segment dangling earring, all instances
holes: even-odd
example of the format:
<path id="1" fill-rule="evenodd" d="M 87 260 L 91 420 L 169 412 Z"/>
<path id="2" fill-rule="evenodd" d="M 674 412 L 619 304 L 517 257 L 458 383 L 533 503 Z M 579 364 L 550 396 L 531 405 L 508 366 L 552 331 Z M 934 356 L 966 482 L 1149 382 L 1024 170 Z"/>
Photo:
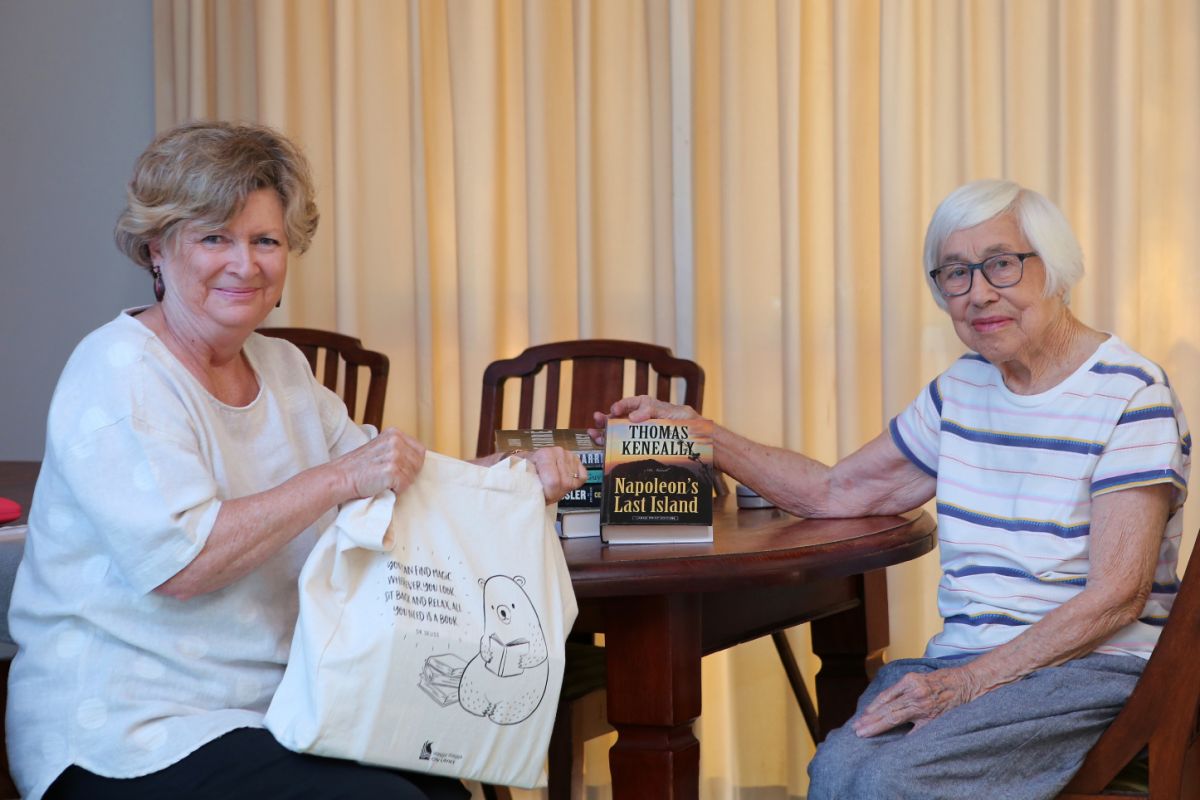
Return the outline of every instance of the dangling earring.
<path id="1" fill-rule="evenodd" d="M 155 297 L 158 302 L 162 302 L 165 295 L 165 287 L 162 279 L 160 267 L 154 264 L 152 268 L 153 280 L 153 289 Z"/>

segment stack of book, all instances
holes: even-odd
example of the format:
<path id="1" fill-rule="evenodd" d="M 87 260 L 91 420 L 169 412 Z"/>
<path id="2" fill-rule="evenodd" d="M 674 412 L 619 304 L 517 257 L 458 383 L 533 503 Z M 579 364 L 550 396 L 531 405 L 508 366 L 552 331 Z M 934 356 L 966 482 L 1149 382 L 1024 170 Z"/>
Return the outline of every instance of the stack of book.
<path id="1" fill-rule="evenodd" d="M 713 541 L 712 514 L 713 473 L 712 422 L 705 419 L 677 420 L 650 420 L 635 424 L 626 419 L 609 419 L 607 424 L 601 518 L 601 537 L 608 544 L 646 544 Z"/>
<path id="2" fill-rule="evenodd" d="M 451 653 L 430 656 L 426 660 L 422 671 L 419 687 L 442 707 L 447 706 L 458 701 L 460 684 L 467 662 L 458 656 Z"/>
<path id="3" fill-rule="evenodd" d="M 578 455 L 588 473 L 584 486 L 569 493 L 559 501 L 556 528 L 562 539 L 600 535 L 600 519 L 605 449 L 592 440 L 585 429 L 516 429 L 496 431 L 495 442 L 497 451 L 520 449 L 530 450 L 555 445 Z"/>

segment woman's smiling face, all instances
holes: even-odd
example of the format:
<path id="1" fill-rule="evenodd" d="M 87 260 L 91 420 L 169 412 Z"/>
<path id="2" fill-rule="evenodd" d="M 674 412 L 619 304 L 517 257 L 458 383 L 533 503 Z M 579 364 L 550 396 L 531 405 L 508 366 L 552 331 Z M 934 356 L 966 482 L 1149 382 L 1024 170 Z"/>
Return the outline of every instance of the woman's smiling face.
<path id="1" fill-rule="evenodd" d="M 160 264 L 166 293 L 161 306 L 165 317 L 201 330 L 215 325 L 224 328 L 252 330 L 264 320 L 281 296 L 287 268 L 288 253 L 282 203 L 277 192 L 272 189 L 259 189 L 249 194 L 241 210 L 225 224 L 215 229 L 186 223 L 173 245 L 164 248 L 157 242 L 150 247 L 154 262 Z"/>
<path id="2" fill-rule="evenodd" d="M 1028 367 L 1034 354 L 1042 348 L 1046 333 L 1065 308 L 1061 296 L 1045 296 L 1046 274 L 1041 258 L 1035 255 L 1025 260 L 1023 277 L 1016 285 L 1001 289 L 995 288 L 976 270 L 971 288 L 965 295 L 947 298 L 947 309 L 959 337 L 967 346 L 998 366 L 1006 362 L 1016 362 Z M 997 253 L 1026 253 L 1033 249 L 1023 234 L 1017 221 L 1011 214 L 1002 214 L 973 227 L 959 230 L 948 236 L 942 247 L 938 263 L 978 263 Z"/>

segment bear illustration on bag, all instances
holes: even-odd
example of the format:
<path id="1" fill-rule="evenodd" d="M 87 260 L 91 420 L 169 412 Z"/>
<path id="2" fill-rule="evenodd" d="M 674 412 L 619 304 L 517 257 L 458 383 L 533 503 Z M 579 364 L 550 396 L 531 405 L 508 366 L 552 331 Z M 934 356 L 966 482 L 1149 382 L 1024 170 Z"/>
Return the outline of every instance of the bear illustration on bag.
<path id="1" fill-rule="evenodd" d="M 468 712 L 502 725 L 519 723 L 530 716 L 538 708 L 546 690 L 549 670 L 548 653 L 542 626 L 535 607 L 523 587 L 526 580 L 520 576 L 495 575 L 479 581 L 483 587 L 484 627 L 478 652 L 463 668 L 458 694 L 459 704 Z"/>

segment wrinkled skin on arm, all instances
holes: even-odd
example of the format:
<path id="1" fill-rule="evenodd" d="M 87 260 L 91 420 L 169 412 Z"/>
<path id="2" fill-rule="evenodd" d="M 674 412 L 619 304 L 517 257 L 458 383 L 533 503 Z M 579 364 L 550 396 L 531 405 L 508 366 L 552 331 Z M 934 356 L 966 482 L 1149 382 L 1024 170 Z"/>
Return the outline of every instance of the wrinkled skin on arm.
<path id="1" fill-rule="evenodd" d="M 331 508 L 353 499 L 373 496 L 387 490 L 399 493 L 412 484 L 424 461 L 425 449 L 417 439 L 390 427 L 367 443 L 327 463 L 303 471 L 272 489 L 223 502 L 212 530 L 201 552 L 183 569 L 154 591 L 184 600 L 223 588 L 252 572 Z"/>
<path id="2" fill-rule="evenodd" d="M 849 517 L 903 512 L 919 506 L 933 497 L 937 481 L 903 456 L 886 431 L 831 467 L 794 451 L 756 443 L 714 423 L 714 459 L 718 468 L 788 512 L 805 517 Z M 644 395 L 618 400 L 607 413 L 595 413 L 596 427 L 588 430 L 597 441 L 602 441 L 604 425 L 609 417 L 627 417 L 634 423 L 649 419 L 690 419 L 700 417 L 691 407 L 671 404 Z"/>
<path id="3" fill-rule="evenodd" d="M 1009 642 L 960 667 L 939 670 L 926 674 L 909 674 L 879 695 L 852 724 L 860 737 L 873 736 L 910 722 L 914 731 L 958 705 L 962 705 L 992 689 L 1014 681 L 1042 667 L 1057 665 L 1092 652 L 1099 644 L 1139 617 L 1149 596 L 1173 489 L 1168 483 L 1119 491 L 1094 498 L 1091 532 L 1091 563 L 1086 588 Z"/>

